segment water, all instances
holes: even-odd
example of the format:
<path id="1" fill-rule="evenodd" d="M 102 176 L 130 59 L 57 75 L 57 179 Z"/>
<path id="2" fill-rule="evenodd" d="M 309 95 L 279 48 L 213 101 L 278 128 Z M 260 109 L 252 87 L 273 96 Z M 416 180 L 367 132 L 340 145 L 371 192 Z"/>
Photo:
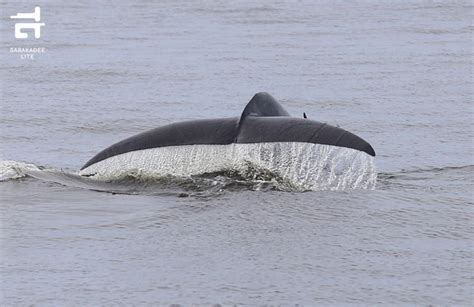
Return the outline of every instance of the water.
<path id="1" fill-rule="evenodd" d="M 473 301 L 473 133 L 472 30 L 473 10 L 471 2 L 292 2 L 261 3 L 245 2 L 117 1 L 113 3 L 80 1 L 68 5 L 58 1 L 38 1 L 45 24 L 41 40 L 15 41 L 10 15 L 33 10 L 27 1 L 0 2 L 1 28 L 0 176 L 11 179 L 0 182 L 2 305 L 209 304 L 377 304 L 470 305 Z M 139 132 L 165 124 L 188 119 L 238 116 L 254 92 L 269 91 L 296 117 L 306 112 L 310 118 L 338 125 L 368 140 L 376 151 L 377 184 L 374 189 L 324 189 L 304 192 L 284 188 L 265 172 L 251 178 L 227 171 L 192 177 L 151 180 L 129 176 L 101 183 L 77 177 L 76 173 L 87 160 L 108 145 Z M 48 49 L 31 62 L 9 52 L 10 47 L 40 46 Z"/>

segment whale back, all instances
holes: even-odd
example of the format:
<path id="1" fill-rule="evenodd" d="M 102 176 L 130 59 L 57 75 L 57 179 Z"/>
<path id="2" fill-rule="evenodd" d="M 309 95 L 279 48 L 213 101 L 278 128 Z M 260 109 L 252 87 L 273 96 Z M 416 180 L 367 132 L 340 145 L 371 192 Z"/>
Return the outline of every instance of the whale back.
<path id="1" fill-rule="evenodd" d="M 304 118 L 294 118 L 268 93 L 262 92 L 254 95 L 244 109 L 240 117 L 186 121 L 167 125 L 144 132 L 121 141 L 108 147 L 100 152 L 86 163 L 80 170 L 110 157 L 133 151 L 160 147 L 205 144 L 223 145 L 235 143 L 293 142 L 300 142 L 329 145 L 351 148 L 365 152 L 371 156 L 375 156 L 375 152 L 369 143 L 357 136 L 338 127 Z"/>

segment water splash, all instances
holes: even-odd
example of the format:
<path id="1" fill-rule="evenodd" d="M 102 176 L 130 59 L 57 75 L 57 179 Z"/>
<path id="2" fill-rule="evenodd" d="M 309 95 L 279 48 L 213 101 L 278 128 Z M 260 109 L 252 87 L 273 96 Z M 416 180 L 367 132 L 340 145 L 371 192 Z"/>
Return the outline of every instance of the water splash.
<path id="1" fill-rule="evenodd" d="M 275 183 L 283 190 L 293 190 L 297 191 L 318 190 L 371 189 L 375 188 L 377 175 L 372 157 L 362 152 L 347 148 L 316 144 L 288 142 L 289 143 L 267 143 L 216 145 L 196 145 L 156 148 L 131 152 L 112 157 L 92 165 L 79 173 L 99 180 L 110 180 L 116 178 L 122 178 L 130 175 L 141 179 L 168 176 L 182 177 L 221 172 L 242 177 L 247 180 L 269 181 Z"/>

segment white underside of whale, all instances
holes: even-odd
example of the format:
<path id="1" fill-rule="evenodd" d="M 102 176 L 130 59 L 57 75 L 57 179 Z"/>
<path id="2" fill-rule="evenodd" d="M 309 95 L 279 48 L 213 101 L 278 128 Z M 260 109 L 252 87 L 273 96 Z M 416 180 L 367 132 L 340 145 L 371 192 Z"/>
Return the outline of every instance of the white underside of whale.
<path id="1" fill-rule="evenodd" d="M 271 173 L 276 175 L 294 188 L 301 190 L 314 190 L 371 189 L 375 188 L 377 174 L 372 157 L 365 153 L 354 149 L 319 144 L 292 142 L 280 142 L 276 143 L 263 143 L 216 145 L 186 145 L 154 148 L 134 151 L 110 157 L 87 167 L 78 174 L 101 180 L 111 180 L 129 175 L 144 177 L 179 176 L 190 176 L 223 171 L 231 171 L 249 175 L 249 169 Z"/>

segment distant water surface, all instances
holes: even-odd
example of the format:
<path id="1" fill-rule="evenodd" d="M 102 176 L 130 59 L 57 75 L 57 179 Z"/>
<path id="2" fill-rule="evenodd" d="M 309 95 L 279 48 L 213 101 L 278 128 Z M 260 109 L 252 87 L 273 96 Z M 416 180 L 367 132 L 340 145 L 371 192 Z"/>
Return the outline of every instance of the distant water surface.
<path id="1" fill-rule="evenodd" d="M 474 134 L 472 61 L 473 53 L 472 2 L 395 1 L 385 2 L 280 1 L 272 3 L 213 1 L 73 1 L 39 1 L 45 26 L 40 40 L 15 41 L 12 15 L 34 9 L 29 1 L 0 2 L 1 23 L 0 179 L 0 201 L 1 305 L 75 305 L 232 304 L 253 305 L 276 304 L 360 304 L 473 305 L 473 210 Z M 75 172 L 98 151 L 123 138 L 157 126 L 188 119 L 238 116 L 256 91 L 270 92 L 296 117 L 306 112 L 310 118 L 340 126 L 368 140 L 376 151 L 377 186 L 373 189 L 302 192 L 283 190 L 269 183 L 229 178 L 224 173 L 178 181 L 142 182 L 125 177 L 112 188 L 76 181 Z M 44 47 L 48 50 L 31 62 L 9 53 L 9 47 Z M 29 171 L 40 177 L 22 176 Z"/>

